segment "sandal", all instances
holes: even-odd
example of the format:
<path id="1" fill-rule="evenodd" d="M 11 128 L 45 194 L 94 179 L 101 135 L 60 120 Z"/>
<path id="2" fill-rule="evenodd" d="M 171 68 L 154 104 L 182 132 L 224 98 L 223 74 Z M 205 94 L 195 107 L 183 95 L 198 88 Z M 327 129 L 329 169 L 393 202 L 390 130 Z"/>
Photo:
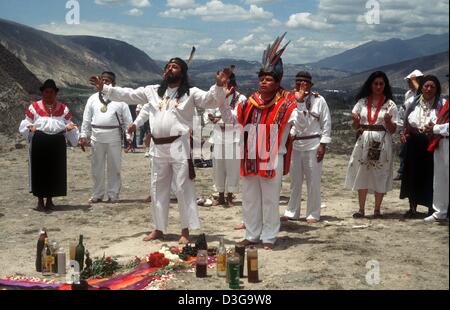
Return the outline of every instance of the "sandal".
<path id="1" fill-rule="evenodd" d="M 375 219 L 379 219 L 383 218 L 383 214 L 382 216 L 381 211 L 375 211 L 373 217 Z"/>
<path id="2" fill-rule="evenodd" d="M 365 215 L 364 211 L 359 210 L 359 211 L 353 214 L 353 218 L 364 218 L 365 216 Z"/>

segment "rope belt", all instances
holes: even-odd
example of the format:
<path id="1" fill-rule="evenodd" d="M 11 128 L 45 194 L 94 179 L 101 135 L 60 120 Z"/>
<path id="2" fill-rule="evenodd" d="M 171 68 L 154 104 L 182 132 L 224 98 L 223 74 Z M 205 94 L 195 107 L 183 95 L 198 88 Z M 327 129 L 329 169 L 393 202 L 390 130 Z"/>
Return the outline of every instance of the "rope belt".
<path id="1" fill-rule="evenodd" d="M 152 135 L 152 139 L 155 145 L 159 145 L 170 144 L 177 140 L 177 139 L 181 137 L 182 136 L 175 136 L 163 138 L 156 138 L 153 136 Z"/>

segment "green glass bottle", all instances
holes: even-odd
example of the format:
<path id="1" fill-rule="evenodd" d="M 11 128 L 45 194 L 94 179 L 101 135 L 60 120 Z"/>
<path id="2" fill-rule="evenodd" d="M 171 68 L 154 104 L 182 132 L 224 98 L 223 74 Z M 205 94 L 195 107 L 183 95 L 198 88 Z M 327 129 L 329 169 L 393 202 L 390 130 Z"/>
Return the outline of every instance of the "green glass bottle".
<path id="1" fill-rule="evenodd" d="M 84 268 L 84 263 L 85 249 L 83 243 L 83 235 L 81 235 L 80 234 L 78 246 L 77 244 L 75 254 L 75 259 L 78 263 L 80 268 L 80 273 Z"/>

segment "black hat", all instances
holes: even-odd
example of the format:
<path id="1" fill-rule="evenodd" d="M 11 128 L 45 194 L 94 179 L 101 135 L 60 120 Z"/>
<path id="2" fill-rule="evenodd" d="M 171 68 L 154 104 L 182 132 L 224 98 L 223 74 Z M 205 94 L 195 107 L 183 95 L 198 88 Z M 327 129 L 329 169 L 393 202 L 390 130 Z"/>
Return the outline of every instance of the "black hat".
<path id="1" fill-rule="evenodd" d="M 306 71 L 300 71 L 296 76 L 296 81 L 306 81 L 312 84 L 312 77 L 310 73 Z"/>
<path id="2" fill-rule="evenodd" d="M 55 81 L 51 79 L 49 79 L 44 82 L 44 84 L 40 87 L 40 91 L 42 92 L 46 89 L 51 88 L 55 90 L 57 93 L 59 90 L 59 88 L 57 88 Z"/>

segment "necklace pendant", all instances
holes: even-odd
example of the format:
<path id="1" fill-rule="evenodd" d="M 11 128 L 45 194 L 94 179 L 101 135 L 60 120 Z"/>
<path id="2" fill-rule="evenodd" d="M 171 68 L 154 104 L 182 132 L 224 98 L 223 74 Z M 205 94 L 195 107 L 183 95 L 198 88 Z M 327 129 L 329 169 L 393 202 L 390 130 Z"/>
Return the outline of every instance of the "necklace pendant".
<path id="1" fill-rule="evenodd" d="M 103 113 L 106 113 L 107 111 L 108 110 L 106 105 L 102 105 L 104 106 L 99 110 Z"/>

